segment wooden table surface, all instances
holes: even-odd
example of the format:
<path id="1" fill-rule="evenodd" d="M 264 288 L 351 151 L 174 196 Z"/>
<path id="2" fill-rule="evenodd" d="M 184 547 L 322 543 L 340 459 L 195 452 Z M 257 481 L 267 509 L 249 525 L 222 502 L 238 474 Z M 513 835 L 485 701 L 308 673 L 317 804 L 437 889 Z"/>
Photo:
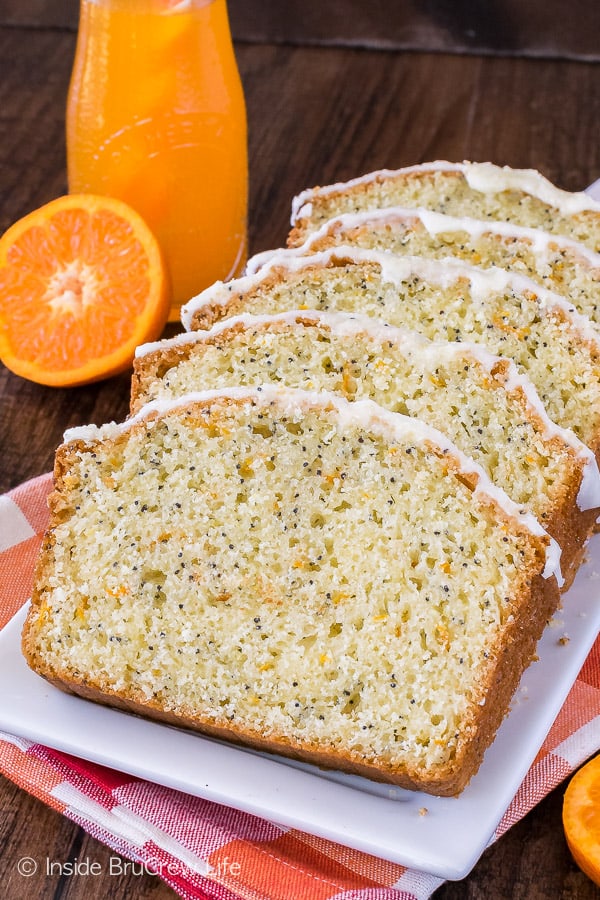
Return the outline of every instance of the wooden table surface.
<path id="1" fill-rule="evenodd" d="M 589 61 L 447 54 L 265 42 L 235 43 L 248 104 L 251 194 L 249 225 L 252 252 L 282 244 L 286 236 L 291 196 L 305 186 L 348 178 L 379 167 L 395 167 L 438 158 L 487 160 L 519 167 L 536 167 L 564 189 L 581 189 L 600 176 L 600 68 Z M 0 14 L 0 230 L 25 213 L 65 191 L 64 106 L 75 41 L 72 29 L 44 24 L 44 17 L 21 24 Z M 148 875 L 110 876 L 108 862 L 113 852 L 6 780 L 0 782 L 0 894 L 6 898 L 70 898 L 168 898 L 176 895 L 160 881 Z M 600 897 L 599 890 L 572 864 L 563 836 L 560 817 L 563 788 L 559 788 L 485 853 L 467 880 L 439 888 L 435 900 L 490 897 L 529 900 L 589 900 Z M 67 426 L 123 418 L 127 412 L 128 374 L 94 386 L 67 390 L 45 389 L 17 378 L 0 365 L 0 492 L 51 469 L 54 450 Z M 36 876 L 26 880 L 17 873 L 17 862 L 22 856 L 63 861 L 86 858 L 100 863 L 103 876 Z M 8 2 L 9 8 L 22 10 L 22 5 Z"/>

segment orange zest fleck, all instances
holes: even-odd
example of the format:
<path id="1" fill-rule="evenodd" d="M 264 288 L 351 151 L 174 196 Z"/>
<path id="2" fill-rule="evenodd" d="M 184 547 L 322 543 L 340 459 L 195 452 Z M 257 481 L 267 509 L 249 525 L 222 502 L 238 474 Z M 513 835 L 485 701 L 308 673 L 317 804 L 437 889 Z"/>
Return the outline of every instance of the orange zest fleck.
<path id="1" fill-rule="evenodd" d="M 107 588 L 107 594 L 113 598 L 117 598 L 125 596 L 130 593 L 130 587 L 126 584 L 122 584 L 114 588 Z"/>
<path id="2" fill-rule="evenodd" d="M 442 644 L 447 649 L 449 649 L 451 641 L 451 635 L 449 629 L 444 625 L 437 625 L 435 629 L 435 636 L 438 643 Z"/>
<path id="3" fill-rule="evenodd" d="M 582 871 L 599 886 L 600 884 L 600 754 L 581 767 L 571 779 L 565 792 L 563 806 L 563 824 L 567 843 L 574 860 Z"/>
<path id="4" fill-rule="evenodd" d="M 352 374 L 352 365 L 347 361 L 345 361 L 342 368 L 342 390 L 345 396 L 352 396 L 355 390 L 355 380 Z"/>
<path id="5" fill-rule="evenodd" d="M 271 671 L 274 667 L 273 663 L 268 662 L 263 664 L 259 666 L 259 671 L 262 672 Z"/>
<path id="6" fill-rule="evenodd" d="M 513 326 L 506 320 L 508 314 L 492 315 L 492 323 L 494 327 L 508 334 L 510 334 L 516 337 L 520 340 L 522 340 L 530 334 L 530 328 L 526 326 L 522 327 Z"/>
<path id="7" fill-rule="evenodd" d="M 143 219 L 126 204 L 113 198 L 74 194 L 60 197 L 20 219 L 0 237 L 0 359 L 13 373 L 40 384 L 58 387 L 81 385 L 112 376 L 130 368 L 137 345 L 158 337 L 167 321 L 170 299 L 167 273 L 157 241 Z"/>
<path id="8" fill-rule="evenodd" d="M 446 380 L 442 377 L 436 375 L 431 372 L 428 376 L 432 384 L 437 387 L 446 387 Z"/>

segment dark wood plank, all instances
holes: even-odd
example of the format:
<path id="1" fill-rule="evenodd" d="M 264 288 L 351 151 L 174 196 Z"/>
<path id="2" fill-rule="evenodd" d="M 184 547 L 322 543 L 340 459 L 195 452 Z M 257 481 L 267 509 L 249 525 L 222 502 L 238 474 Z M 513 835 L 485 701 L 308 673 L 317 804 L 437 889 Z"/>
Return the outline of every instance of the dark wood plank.
<path id="1" fill-rule="evenodd" d="M 289 0 L 285 3 L 275 0 L 228 0 L 233 32 L 237 39 L 296 44 L 322 44 L 330 46 L 355 46 L 372 48 L 546 57 L 555 57 L 597 60 L 600 56 L 597 36 L 600 28 L 600 7 L 595 0 L 573 0 L 566 15 L 563 0 L 524 3 L 520 0 L 491 0 L 485 3 L 474 3 L 469 0 L 376 0 L 366 4 L 361 0 L 333 0 L 325 4 L 320 0 Z"/>
<path id="2" fill-rule="evenodd" d="M 5 28 L 0 30 L 0 53 L 2 77 L 0 81 L 0 129 L 2 137 L 0 152 L 2 195 L 3 201 L 0 208 L 0 227 L 2 231 L 18 216 L 66 190 L 64 127 L 64 109 L 68 82 L 75 44 L 71 33 L 64 35 L 42 30 L 32 31 Z"/>
<path id="3" fill-rule="evenodd" d="M 525 3 L 520 0 L 489 0 L 485 3 L 474 3 L 468 0 L 373 0 L 369 3 L 359 0 L 286 0 L 227 0 L 232 29 L 236 41 L 271 42 L 301 45 L 352 46 L 368 48 L 566 58 L 592 61 L 600 58 L 598 35 L 600 28 L 600 6 L 596 0 L 572 0 L 566 16 L 563 0 L 548 0 Z M 0 9 L 0 24 L 76 29 L 79 3 L 75 0 L 4 0 Z"/>
<path id="4" fill-rule="evenodd" d="M 74 30 L 77 26 L 79 7 L 79 0 L 2 0 L 2 5 L 0 9 L 0 25 L 17 26 L 36 28 L 65 28 Z"/>

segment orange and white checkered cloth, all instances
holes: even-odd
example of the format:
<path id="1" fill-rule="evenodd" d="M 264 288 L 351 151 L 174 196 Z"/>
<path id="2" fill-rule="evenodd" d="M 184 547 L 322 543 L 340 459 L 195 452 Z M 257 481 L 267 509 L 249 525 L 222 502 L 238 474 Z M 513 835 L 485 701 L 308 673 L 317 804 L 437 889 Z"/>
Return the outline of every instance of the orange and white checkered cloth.
<path id="1" fill-rule="evenodd" d="M 0 771 L 15 783 L 65 815 L 121 855 L 157 874 L 183 898 L 198 900 L 360 900 L 426 900 L 440 885 L 442 880 L 244 813 L 87 762 L 13 735 L 0 733 Z M 600 748 L 600 638 L 596 643 L 532 767 L 495 833 L 498 838 L 585 760 Z M 0 497 L 0 629 L 29 598 L 34 562 L 48 518 L 46 500 L 52 477 L 45 474 Z"/>

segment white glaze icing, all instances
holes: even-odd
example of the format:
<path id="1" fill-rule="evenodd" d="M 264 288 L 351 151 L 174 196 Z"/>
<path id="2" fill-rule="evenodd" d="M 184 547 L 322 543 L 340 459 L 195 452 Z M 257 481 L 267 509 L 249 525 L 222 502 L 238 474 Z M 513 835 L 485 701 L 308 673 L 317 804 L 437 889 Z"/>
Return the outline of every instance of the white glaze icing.
<path id="1" fill-rule="evenodd" d="M 515 190 L 522 191 L 538 198 L 567 216 L 589 210 L 600 213 L 600 204 L 583 192 L 567 192 L 555 186 L 537 171 L 532 169 L 514 169 L 507 166 L 501 167 L 488 162 L 480 163 L 469 162 L 457 163 L 440 160 L 432 162 L 403 168 L 397 170 L 381 169 L 347 181 L 305 190 L 294 197 L 292 203 L 291 222 L 294 226 L 299 219 L 311 215 L 312 209 L 311 200 L 318 196 L 325 196 L 380 179 L 384 180 L 407 174 L 418 172 L 445 171 L 458 171 L 462 173 L 472 189 L 485 193 L 495 193 L 507 190 Z"/>
<path id="2" fill-rule="evenodd" d="M 209 332 L 200 331 L 196 332 L 181 332 L 168 339 L 163 339 L 138 345 L 135 350 L 135 358 L 139 358 L 156 351 L 173 347 L 194 343 Z M 231 319 L 216 323 L 219 325 L 232 320 Z"/>
<path id="3" fill-rule="evenodd" d="M 339 229 L 345 231 L 370 225 L 420 222 L 430 236 L 434 237 L 441 233 L 465 232 L 474 240 L 488 234 L 524 241 L 529 244 L 533 253 L 541 257 L 549 256 L 557 250 L 564 250 L 580 260 L 582 264 L 597 270 L 600 279 L 600 255 L 584 245 L 567 237 L 552 234 L 539 229 L 525 227 L 502 221 L 474 219 L 466 216 L 456 217 L 424 208 L 387 207 L 343 214 L 324 223 L 315 231 L 310 233 L 302 245 L 286 250 L 291 254 L 299 256 L 314 253 L 313 249 L 320 240 Z M 247 262 L 246 274 L 253 274 L 283 248 L 263 251 L 252 256 Z"/>
<path id="4" fill-rule="evenodd" d="M 496 193 L 508 190 L 521 191 L 537 198 L 547 205 L 558 209 L 560 213 L 568 216 L 589 210 L 600 212 L 600 205 L 583 192 L 567 192 L 555 186 L 538 171 L 531 169 L 513 169 L 509 167 L 499 167 L 491 163 L 463 164 L 462 171 L 469 185 L 473 190 L 483 193 Z"/>

